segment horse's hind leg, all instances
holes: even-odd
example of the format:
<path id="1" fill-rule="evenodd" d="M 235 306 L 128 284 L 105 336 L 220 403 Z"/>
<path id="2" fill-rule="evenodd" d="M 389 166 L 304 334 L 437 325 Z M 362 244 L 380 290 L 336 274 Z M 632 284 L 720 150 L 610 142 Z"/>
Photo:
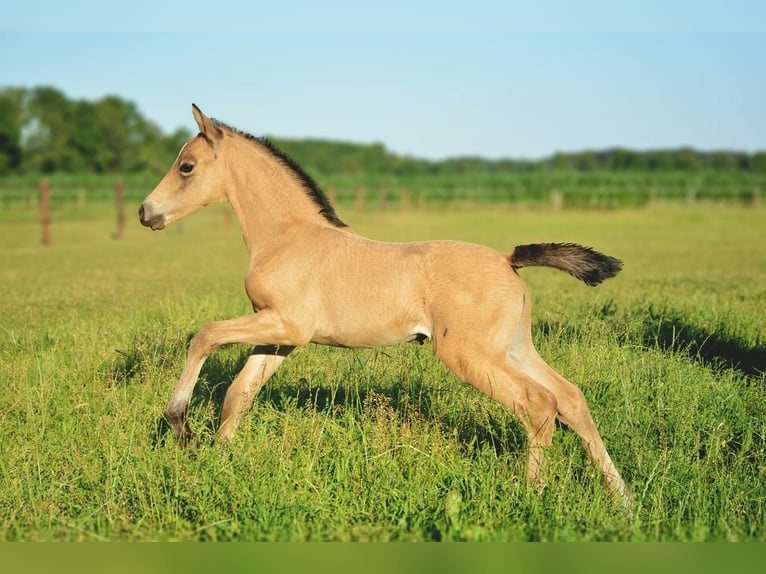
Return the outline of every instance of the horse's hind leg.
<path id="1" fill-rule="evenodd" d="M 557 410 L 557 403 L 555 395 L 521 370 L 513 367 L 506 357 L 498 356 L 493 360 L 488 358 L 478 349 L 472 352 L 462 345 L 451 346 L 437 340 L 437 355 L 456 375 L 514 412 L 523 425 L 528 435 L 528 477 L 531 483 L 540 486 L 545 482 L 545 462 L 543 449 L 551 444 Z"/>
<path id="2" fill-rule="evenodd" d="M 234 380 L 227 391 L 224 401 L 221 414 L 221 423 L 218 433 L 221 439 L 230 440 L 243 415 L 250 410 L 254 399 L 258 392 L 266 382 L 274 373 L 294 347 L 256 346 L 245 365 Z"/>
<path id="3" fill-rule="evenodd" d="M 528 374 L 538 380 L 556 395 L 559 419 L 580 436 L 585 449 L 591 459 L 600 472 L 607 486 L 613 494 L 621 498 L 626 505 L 631 502 L 631 495 L 614 464 L 596 428 L 584 396 L 580 389 L 566 379 L 551 367 L 533 350 L 524 359 L 522 367 Z"/>

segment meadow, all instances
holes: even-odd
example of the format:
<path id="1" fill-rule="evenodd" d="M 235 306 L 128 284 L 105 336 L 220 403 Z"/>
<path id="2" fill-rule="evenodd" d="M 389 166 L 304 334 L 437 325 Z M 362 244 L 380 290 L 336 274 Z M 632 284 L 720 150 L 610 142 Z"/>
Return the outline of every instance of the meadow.
<path id="1" fill-rule="evenodd" d="M 533 335 L 542 356 L 583 390 L 602 436 L 636 499 L 630 513 L 613 503 L 585 457 L 576 436 L 560 426 L 549 450 L 548 484 L 541 493 L 525 483 L 525 433 L 506 410 L 453 377 L 433 356 L 430 343 L 371 350 L 341 350 L 310 345 L 295 351 L 259 395 L 230 446 L 219 450 L 213 443 L 221 400 L 249 349 L 235 346 L 214 352 L 204 368 L 192 402 L 191 425 L 203 440 L 192 454 L 176 446 L 161 414 L 185 359 L 187 342 L 204 323 L 250 312 L 242 284 L 248 256 L 236 225 L 227 229 L 221 206 L 212 206 L 157 234 L 140 227 L 129 202 L 125 237 L 113 240 L 114 214 L 109 203 L 54 208 L 51 246 L 42 247 L 36 212 L 23 206 L 5 210 L 0 218 L 0 381 L 0 541 L 198 540 L 297 541 L 357 540 L 534 541 L 766 541 L 766 328 L 766 231 L 763 208 L 729 203 L 659 204 L 623 209 L 562 209 L 505 205 L 355 212 L 347 203 L 338 213 L 360 233 L 382 240 L 452 238 L 483 243 L 502 250 L 537 241 L 574 241 L 623 259 L 624 272 L 594 290 L 553 269 L 524 269 L 534 302 Z"/>

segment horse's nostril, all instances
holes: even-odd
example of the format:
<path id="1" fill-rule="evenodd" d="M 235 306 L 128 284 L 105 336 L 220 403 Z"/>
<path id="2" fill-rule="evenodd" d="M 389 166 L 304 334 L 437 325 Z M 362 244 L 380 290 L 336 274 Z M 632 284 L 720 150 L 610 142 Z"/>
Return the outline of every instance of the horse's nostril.
<path id="1" fill-rule="evenodd" d="M 155 212 L 150 203 L 147 207 L 143 202 L 138 211 L 140 222 L 143 226 L 149 227 L 153 230 L 159 230 L 164 228 L 166 218 L 163 214 Z"/>

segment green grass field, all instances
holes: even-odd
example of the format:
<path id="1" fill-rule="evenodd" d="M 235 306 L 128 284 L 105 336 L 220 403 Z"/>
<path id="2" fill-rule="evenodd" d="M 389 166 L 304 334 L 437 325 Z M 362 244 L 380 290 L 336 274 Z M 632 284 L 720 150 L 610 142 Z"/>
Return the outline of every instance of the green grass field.
<path id="1" fill-rule="evenodd" d="M 339 212 L 357 231 L 382 240 L 457 238 L 509 250 L 517 243 L 573 240 L 624 259 L 624 272 L 594 290 L 561 273 L 545 269 L 523 270 L 534 300 L 534 337 L 543 357 L 584 391 L 602 436 L 637 500 L 630 514 L 611 502 L 573 433 L 559 429 L 549 450 L 549 483 L 541 495 L 525 484 L 525 439 L 520 427 L 504 409 L 458 380 L 434 359 L 430 346 L 403 345 L 377 350 L 344 350 L 310 346 L 295 351 L 258 397 L 230 447 L 221 452 L 212 445 L 223 393 L 247 355 L 246 347 L 219 349 L 207 362 L 193 399 L 191 422 L 204 444 L 193 456 L 174 445 L 161 414 L 183 364 L 188 340 L 204 323 L 249 312 L 242 284 L 247 257 L 238 229 L 225 229 L 221 208 L 211 207 L 158 234 L 139 227 L 131 205 L 125 238 L 114 241 L 111 205 L 90 205 L 76 216 L 53 213 L 52 246 L 41 247 L 39 225 L 30 214 L 0 220 L 0 382 L 0 540 L 381 540 L 624 541 L 766 540 L 766 378 L 766 230 L 764 209 L 707 204 L 604 211 L 553 211 L 506 207 L 355 214 L 350 208 Z"/>

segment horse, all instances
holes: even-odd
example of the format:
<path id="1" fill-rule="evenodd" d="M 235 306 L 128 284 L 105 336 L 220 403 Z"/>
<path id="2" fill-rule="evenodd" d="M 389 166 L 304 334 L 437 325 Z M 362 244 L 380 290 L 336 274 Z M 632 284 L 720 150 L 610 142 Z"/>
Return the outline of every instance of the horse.
<path id="1" fill-rule="evenodd" d="M 613 496 L 629 505 L 631 495 L 609 455 L 596 428 L 582 391 L 549 366 L 538 354 L 531 338 L 531 304 L 526 285 L 517 270 L 525 267 L 544 266 L 560 269 L 592 287 L 619 273 L 622 261 L 573 243 L 545 243 L 517 246 L 507 254 L 478 244 L 447 240 L 397 243 L 372 240 L 355 233 L 339 217 L 320 187 L 299 165 L 264 138 L 259 138 L 208 117 L 193 103 L 192 112 L 200 132 L 185 143 L 171 167 L 139 207 L 140 224 L 157 231 L 211 203 L 228 202 L 237 216 L 250 258 L 244 286 L 255 313 L 204 325 L 190 341 L 186 363 L 164 412 L 177 440 L 187 446 L 193 439 L 188 420 L 190 400 L 201 369 L 209 354 L 224 344 L 248 344 L 253 351 L 225 394 L 218 433 L 222 445 L 228 443 L 244 414 L 250 410 L 255 396 L 294 348 L 311 343 L 350 348 L 371 348 L 431 338 L 435 354 L 456 376 L 511 410 L 525 428 L 528 439 L 527 479 L 535 486 L 544 486 L 545 465 L 544 448 L 551 444 L 556 418 L 579 435 L 585 449 Z"/>

